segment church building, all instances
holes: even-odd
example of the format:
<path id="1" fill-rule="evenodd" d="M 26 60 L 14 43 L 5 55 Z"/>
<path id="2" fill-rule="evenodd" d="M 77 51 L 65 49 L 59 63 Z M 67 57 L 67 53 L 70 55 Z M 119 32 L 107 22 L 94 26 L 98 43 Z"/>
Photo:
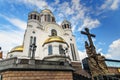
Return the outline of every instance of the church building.
<path id="1" fill-rule="evenodd" d="M 27 27 L 25 31 L 23 42 L 24 43 L 15 47 L 8 53 L 7 58 L 17 57 L 18 58 L 28 59 L 32 58 L 42 60 L 49 60 L 56 61 L 62 60 L 65 55 L 67 57 L 69 61 L 79 61 L 79 57 L 78 52 L 76 45 L 75 36 L 73 34 L 71 29 L 72 27 L 71 23 L 69 21 L 65 20 L 60 24 L 62 25 L 57 24 L 54 16 L 52 12 L 48 9 L 43 9 L 39 14 L 37 11 L 33 11 L 29 13 L 28 18 Z"/>
<path id="2" fill-rule="evenodd" d="M 72 77 L 78 73 L 82 68 L 79 58 L 78 50 L 77 49 L 75 37 L 72 32 L 72 26 L 70 22 L 66 20 L 63 20 L 63 21 L 60 25 L 56 23 L 56 20 L 52 12 L 48 9 L 43 9 L 39 14 L 37 11 L 33 11 L 28 14 L 28 19 L 26 28 L 23 40 L 23 44 L 17 46 L 13 48 L 8 52 L 7 57 L 6 59 L 0 60 L 0 80 L 74 80 L 72 79 L 76 77 Z M 78 71 L 76 72 L 73 71 Z M 74 72 L 75 74 L 72 73 Z"/>
<path id="3" fill-rule="evenodd" d="M 87 35 L 88 37 L 88 41 L 85 41 L 85 46 L 88 57 L 87 57 L 82 60 L 82 65 L 80 61 L 76 43 L 75 37 L 72 32 L 72 26 L 70 22 L 66 20 L 62 20 L 64 21 L 60 24 L 56 23 L 56 19 L 51 10 L 47 9 L 43 9 L 40 13 L 36 11 L 33 11 L 28 14 L 28 19 L 26 28 L 22 44 L 15 47 L 10 50 L 7 54 L 7 55 L 6 59 L 3 59 L 3 53 L 0 46 L 0 80 L 120 80 L 120 65 L 116 66 L 110 65 L 115 63 L 120 64 L 120 60 L 113 60 L 107 59 L 96 52 L 96 49 L 92 41 L 91 37 L 95 37 L 95 35 L 90 33 L 88 28 L 85 28 L 85 31 L 81 31 L 81 33 Z M 83 69 L 82 67 L 83 64 Z"/>

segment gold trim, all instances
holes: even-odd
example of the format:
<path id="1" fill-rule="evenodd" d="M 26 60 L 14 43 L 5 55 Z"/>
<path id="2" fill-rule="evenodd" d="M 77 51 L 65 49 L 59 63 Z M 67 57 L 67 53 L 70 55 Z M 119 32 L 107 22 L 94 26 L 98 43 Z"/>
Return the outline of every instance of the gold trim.
<path id="1" fill-rule="evenodd" d="M 119 74 L 120 72 L 120 67 L 118 70 Z"/>

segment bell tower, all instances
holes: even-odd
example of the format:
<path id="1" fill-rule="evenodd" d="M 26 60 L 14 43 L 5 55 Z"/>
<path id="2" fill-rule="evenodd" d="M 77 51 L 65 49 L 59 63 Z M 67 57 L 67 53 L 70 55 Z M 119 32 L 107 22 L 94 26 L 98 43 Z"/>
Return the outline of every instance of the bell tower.
<path id="1" fill-rule="evenodd" d="M 36 42 L 36 44 L 33 44 L 36 46 L 36 50 L 38 45 L 37 44 L 39 40 L 39 38 L 37 38 L 39 34 L 40 31 L 44 29 L 43 28 L 41 24 L 40 26 L 41 17 L 40 19 L 40 15 L 37 11 L 33 11 L 28 14 L 28 19 L 27 28 L 25 32 L 24 39 L 23 41 L 25 42 L 23 42 L 24 46 L 23 53 L 25 57 L 32 58 L 30 56 L 32 55 L 31 51 L 33 43 Z M 34 52 L 34 56 L 35 58 L 35 54 Z"/>

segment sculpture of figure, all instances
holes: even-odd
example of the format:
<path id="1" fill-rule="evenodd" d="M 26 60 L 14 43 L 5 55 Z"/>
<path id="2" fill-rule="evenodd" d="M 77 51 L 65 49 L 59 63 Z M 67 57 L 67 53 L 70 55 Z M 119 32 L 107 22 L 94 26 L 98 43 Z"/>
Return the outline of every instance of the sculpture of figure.
<path id="1" fill-rule="evenodd" d="M 96 51 L 91 37 L 95 37 L 95 35 L 90 33 L 88 28 L 85 28 L 85 31 L 87 32 L 81 31 L 82 34 L 87 35 L 89 41 L 89 46 L 87 41 L 85 41 L 85 44 L 86 50 L 90 51 L 86 54 L 88 54 L 88 56 L 93 56 L 91 55 L 96 54 Z"/>
<path id="2" fill-rule="evenodd" d="M 89 45 L 87 41 L 85 41 L 85 44 L 86 52 L 88 56 L 88 64 L 90 68 L 91 75 L 94 76 L 100 75 L 103 74 L 103 75 L 107 73 L 108 71 L 107 67 L 105 63 L 105 58 L 99 54 L 97 54 L 96 50 L 91 37 L 95 37 L 95 35 L 94 34 L 90 34 L 89 29 L 87 28 L 85 28 L 85 31 L 87 32 L 81 31 L 81 33 L 87 35 L 89 41 Z"/>

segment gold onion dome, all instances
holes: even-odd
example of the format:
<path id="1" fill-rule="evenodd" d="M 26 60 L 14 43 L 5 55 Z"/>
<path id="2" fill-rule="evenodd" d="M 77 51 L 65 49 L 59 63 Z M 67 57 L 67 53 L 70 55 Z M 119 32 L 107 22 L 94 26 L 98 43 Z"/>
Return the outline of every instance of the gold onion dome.
<path id="1" fill-rule="evenodd" d="M 43 46 L 48 43 L 54 42 L 58 42 L 67 44 L 68 45 L 63 38 L 62 38 L 58 36 L 52 36 L 47 39 L 45 41 L 43 45 Z"/>
<path id="2" fill-rule="evenodd" d="M 19 46 L 17 46 L 13 48 L 10 52 L 23 52 L 23 45 Z"/>

